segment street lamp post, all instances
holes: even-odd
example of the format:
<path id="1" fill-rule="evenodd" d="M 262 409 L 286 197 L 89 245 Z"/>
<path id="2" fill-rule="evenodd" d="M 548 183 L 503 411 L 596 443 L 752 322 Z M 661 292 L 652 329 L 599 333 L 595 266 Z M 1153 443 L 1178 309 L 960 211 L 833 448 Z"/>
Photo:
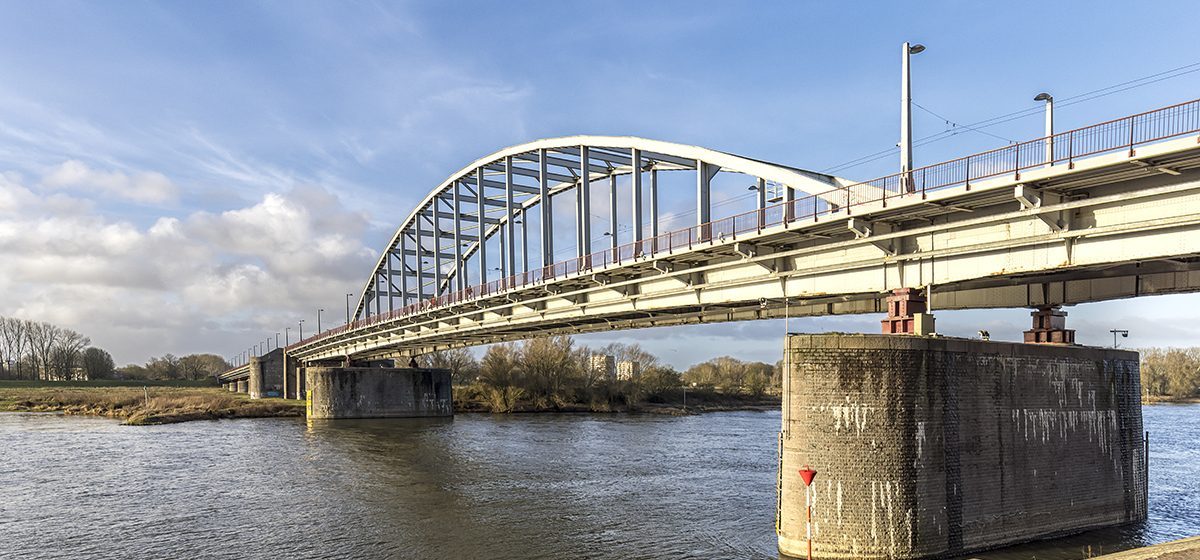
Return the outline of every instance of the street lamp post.
<path id="1" fill-rule="evenodd" d="M 280 333 L 278 332 L 276 333 L 275 334 L 275 342 L 276 348 L 279 348 L 280 346 L 279 341 Z"/>
<path id="2" fill-rule="evenodd" d="M 322 309 L 318 309 L 317 325 L 318 333 L 322 332 L 321 323 L 321 314 L 322 314 L 324 310 Z"/>
<path id="3" fill-rule="evenodd" d="M 901 180 L 904 192 L 915 192 L 915 187 L 912 181 L 911 172 L 913 164 L 912 145 L 912 132 L 911 115 L 912 111 L 910 69 L 910 56 L 924 51 L 925 47 L 920 44 L 912 44 L 905 42 L 902 47 L 902 81 L 901 104 L 901 138 L 899 143 L 901 163 Z"/>
<path id="4" fill-rule="evenodd" d="M 286 327 L 285 330 L 285 345 L 291 346 L 290 345 L 290 327 Z"/>
<path id="5" fill-rule="evenodd" d="M 349 325 L 350 321 L 350 299 L 353 294 L 348 292 L 345 297 L 346 305 L 346 324 Z"/>
<path id="6" fill-rule="evenodd" d="M 299 339 L 302 340 L 304 339 L 303 334 L 303 326 L 304 320 L 302 319 L 300 320 L 299 321 Z"/>
<path id="7" fill-rule="evenodd" d="M 1119 348 L 1118 339 L 1118 334 L 1123 338 L 1127 338 L 1129 334 L 1129 330 L 1113 329 L 1109 331 L 1113 334 L 1114 340 L 1113 348 Z"/>
<path id="8" fill-rule="evenodd" d="M 1045 161 L 1047 165 L 1053 165 L 1054 158 L 1053 145 L 1053 114 L 1054 98 L 1048 93 L 1044 92 L 1037 95 L 1033 100 L 1045 102 Z"/>

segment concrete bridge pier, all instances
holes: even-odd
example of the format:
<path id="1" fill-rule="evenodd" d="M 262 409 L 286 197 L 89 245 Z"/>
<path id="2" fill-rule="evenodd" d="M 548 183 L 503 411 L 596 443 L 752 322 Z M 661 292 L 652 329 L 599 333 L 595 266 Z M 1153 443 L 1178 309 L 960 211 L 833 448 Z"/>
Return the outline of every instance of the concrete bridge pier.
<path id="1" fill-rule="evenodd" d="M 258 399 L 264 397 L 264 376 L 262 360 L 258 357 L 251 357 L 249 361 L 249 365 L 248 382 L 250 399 Z"/>
<path id="2" fill-rule="evenodd" d="M 249 384 L 248 380 L 240 380 L 235 382 L 236 388 L 236 392 L 241 393 L 249 393 Z"/>
<path id="3" fill-rule="evenodd" d="M 803 559 L 811 545 L 813 558 L 936 558 L 1145 519 L 1147 491 L 1137 352 L 1059 344 L 1026 344 L 929 336 L 821 334 L 788 336 L 782 418 L 777 526 L 779 552 Z M 1063 330 L 1055 312 L 1042 312 L 1039 319 L 1045 330 Z M 808 486 L 801 469 L 816 471 Z"/>
<path id="4" fill-rule="evenodd" d="M 282 374 L 283 394 L 283 398 L 290 399 L 304 399 L 303 382 L 303 371 L 299 360 L 284 353 L 282 365 L 283 369 Z"/>
<path id="5" fill-rule="evenodd" d="M 306 367 L 306 387 L 311 393 L 307 414 L 309 419 L 433 417 L 453 417 L 450 371 L 446 369 L 375 367 L 351 367 L 340 365 L 321 365 L 309 363 Z"/>

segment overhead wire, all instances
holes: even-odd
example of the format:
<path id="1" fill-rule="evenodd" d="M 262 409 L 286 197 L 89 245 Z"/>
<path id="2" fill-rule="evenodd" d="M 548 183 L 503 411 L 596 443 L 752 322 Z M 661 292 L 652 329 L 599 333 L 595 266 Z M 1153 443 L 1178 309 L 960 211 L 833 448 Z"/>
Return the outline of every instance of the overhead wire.
<path id="1" fill-rule="evenodd" d="M 1060 99 L 1056 103 L 1061 107 L 1093 100 L 1106 96 L 1200 71 L 1200 62 L 1195 62 L 1159 72 Z M 957 126 L 917 139 L 913 147 L 925 145 L 946 139 L 968 131 L 972 131 L 990 135 L 1011 142 L 1013 141 L 981 130 L 989 127 L 1040 114 L 1043 110 L 1041 106 L 1035 106 L 1007 113 L 964 125 L 955 123 Z M 822 170 L 826 174 L 864 165 L 891 155 L 899 151 L 896 146 L 853 159 Z M 914 102 L 921 109 L 949 123 L 953 121 Z"/>

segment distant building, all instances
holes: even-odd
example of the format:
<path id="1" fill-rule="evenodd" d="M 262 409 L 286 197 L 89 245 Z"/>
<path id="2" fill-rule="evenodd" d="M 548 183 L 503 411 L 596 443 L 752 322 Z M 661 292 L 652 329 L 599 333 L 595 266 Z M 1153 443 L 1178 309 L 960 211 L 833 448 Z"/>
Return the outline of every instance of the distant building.
<path id="1" fill-rule="evenodd" d="M 640 363 L 636 361 L 623 361 L 618 363 L 617 364 L 616 369 L 617 373 L 616 375 L 618 380 L 632 380 L 637 378 L 640 374 Z"/>
<path id="2" fill-rule="evenodd" d="M 615 363 L 615 358 L 611 355 L 606 355 L 596 354 L 591 356 L 590 371 L 594 374 L 609 379 L 615 379 L 617 374 Z"/>

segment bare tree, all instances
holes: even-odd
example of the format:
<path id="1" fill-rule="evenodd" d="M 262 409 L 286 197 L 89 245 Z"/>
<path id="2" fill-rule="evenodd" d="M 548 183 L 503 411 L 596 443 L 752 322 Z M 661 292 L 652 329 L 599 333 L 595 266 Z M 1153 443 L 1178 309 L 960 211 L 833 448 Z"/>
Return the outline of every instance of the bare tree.
<path id="1" fill-rule="evenodd" d="M 526 380 L 526 388 L 531 394 L 548 397 L 557 395 L 561 396 L 564 387 L 580 377 L 579 362 L 573 350 L 573 340 L 568 335 L 536 338 L 525 341 L 519 352 L 519 358 Z"/>
<path id="2" fill-rule="evenodd" d="M 20 329 L 20 321 L 12 318 L 0 317 L 0 371 L 8 377 L 16 378 L 14 366 L 20 359 L 20 353 L 17 347 L 18 341 L 22 336 Z"/>
<path id="3" fill-rule="evenodd" d="M 56 334 L 54 344 L 51 350 L 48 370 L 51 377 L 57 380 L 73 380 L 82 377 L 81 362 L 82 352 L 91 342 L 89 338 L 73 330 L 54 327 Z"/>
<path id="4" fill-rule="evenodd" d="M 63 330 L 52 324 L 41 322 L 30 322 L 28 326 L 27 336 L 29 341 L 34 364 L 37 371 L 37 375 L 39 379 L 47 380 L 52 379 L 53 375 L 52 367 L 54 350 Z"/>
<path id="5" fill-rule="evenodd" d="M 456 384 L 466 384 L 475 380 L 480 374 L 480 365 L 471 352 L 465 348 L 459 348 L 433 352 L 421 357 L 422 366 L 430 368 L 449 369 L 451 373 L 452 382 Z"/>
<path id="6" fill-rule="evenodd" d="M 229 368 L 229 364 L 220 356 L 213 354 L 191 354 L 178 359 L 178 368 L 179 374 L 183 379 L 198 380 L 216 376 Z"/>

